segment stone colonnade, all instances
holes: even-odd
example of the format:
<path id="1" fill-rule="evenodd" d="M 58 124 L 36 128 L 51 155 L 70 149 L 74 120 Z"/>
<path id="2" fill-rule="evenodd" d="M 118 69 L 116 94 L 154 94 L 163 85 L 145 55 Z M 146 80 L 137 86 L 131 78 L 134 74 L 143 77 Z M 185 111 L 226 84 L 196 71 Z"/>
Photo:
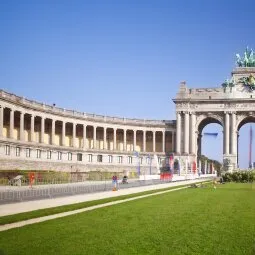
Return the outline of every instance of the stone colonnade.
<path id="1" fill-rule="evenodd" d="M 196 148 L 197 148 L 196 144 L 197 137 L 197 133 L 195 128 L 196 122 L 196 117 L 195 113 L 186 111 L 182 112 L 177 111 L 179 112 L 175 113 L 177 114 L 176 123 L 176 152 L 177 156 L 182 154 L 187 155 L 191 154 L 192 155 L 196 155 L 197 153 Z"/>
<path id="2" fill-rule="evenodd" d="M 201 155 L 201 145 L 202 135 L 200 132 L 203 130 L 196 130 L 196 113 L 187 111 L 177 111 L 176 124 L 176 151 L 177 155 Z M 229 156 L 228 155 L 236 157 L 237 153 L 237 138 L 238 132 L 236 124 L 237 120 L 237 115 L 235 111 L 225 111 L 222 125 L 224 128 L 223 135 L 224 137 L 223 152 L 225 156 Z"/>
<path id="3" fill-rule="evenodd" d="M 3 137 L 25 141 L 25 127 L 26 125 L 29 132 L 29 137 L 26 141 L 59 146 L 68 146 L 85 149 L 95 149 L 131 151 L 136 150 L 143 152 L 166 152 L 166 138 L 171 141 L 171 145 L 168 151 L 175 152 L 175 131 L 160 130 L 156 130 L 157 128 L 136 127 L 132 128 L 119 128 L 109 124 L 108 128 L 105 124 L 100 125 L 92 123 L 85 123 L 85 121 L 76 120 L 75 122 L 65 120 L 63 118 L 53 115 L 40 115 L 28 113 L 8 107 L 0 106 L 0 137 Z M 123 145 L 120 150 L 117 146 L 117 137 L 120 138 Z M 49 135 L 49 141 L 45 142 L 45 136 L 46 130 Z M 55 140 L 56 136 L 56 131 L 57 129 L 59 138 L 57 144 Z M 97 144 L 98 139 L 102 140 L 102 148 Z M 18 134 L 14 137 L 14 130 L 17 125 Z M 36 140 L 35 136 L 35 126 L 37 126 L 37 130 L 38 136 Z M 113 145 L 111 149 L 109 146 L 109 138 Z M 66 141 L 67 136 L 69 136 L 71 140 Z M 7 125 L 7 130 L 5 134 L 4 129 Z M 138 141 L 139 139 L 139 148 L 137 148 Z"/>

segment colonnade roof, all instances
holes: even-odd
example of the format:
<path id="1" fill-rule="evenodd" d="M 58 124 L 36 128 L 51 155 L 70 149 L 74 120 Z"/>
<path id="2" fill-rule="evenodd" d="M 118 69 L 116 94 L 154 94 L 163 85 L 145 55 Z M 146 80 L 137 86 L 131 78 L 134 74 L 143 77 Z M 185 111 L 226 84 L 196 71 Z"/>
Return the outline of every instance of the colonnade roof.
<path id="1" fill-rule="evenodd" d="M 27 99 L 24 97 L 18 96 L 12 93 L 7 92 L 3 90 L 0 90 L 0 98 L 5 101 L 34 110 L 42 112 L 46 112 L 52 114 L 68 117 L 82 119 L 99 122 L 106 122 L 122 124 L 140 125 L 153 126 L 172 126 L 176 124 L 176 120 L 154 120 L 140 119 L 132 118 L 118 117 L 101 115 L 95 114 L 76 111 L 58 107 L 54 105 L 48 105 L 44 103 L 38 102 L 34 100 Z"/>

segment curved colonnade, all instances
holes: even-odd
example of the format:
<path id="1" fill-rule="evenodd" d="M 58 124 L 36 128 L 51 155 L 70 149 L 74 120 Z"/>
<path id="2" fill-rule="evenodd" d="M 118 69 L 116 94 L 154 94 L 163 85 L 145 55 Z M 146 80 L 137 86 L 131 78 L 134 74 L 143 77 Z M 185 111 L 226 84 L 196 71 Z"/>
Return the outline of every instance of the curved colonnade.
<path id="1" fill-rule="evenodd" d="M 164 160 L 167 154 L 175 151 L 176 127 L 175 121 L 167 121 L 132 119 L 112 117 L 78 112 L 47 105 L 30 100 L 8 93 L 4 91 L 0 91 L 0 118 L 1 164 L 0 169 L 18 169 L 47 170 L 76 171 L 105 170 L 123 171 L 124 169 L 136 171 L 137 162 L 140 161 L 140 167 L 144 168 L 151 164 L 154 168 Z M 151 157 L 156 154 L 158 157 Z M 158 162 L 154 161 L 158 158 Z"/>

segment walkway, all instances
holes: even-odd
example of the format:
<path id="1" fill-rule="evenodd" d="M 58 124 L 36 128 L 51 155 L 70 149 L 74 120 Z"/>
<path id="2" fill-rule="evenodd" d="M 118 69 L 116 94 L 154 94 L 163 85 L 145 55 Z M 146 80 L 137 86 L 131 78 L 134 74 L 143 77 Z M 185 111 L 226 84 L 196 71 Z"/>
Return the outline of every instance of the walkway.
<path id="1" fill-rule="evenodd" d="M 114 197 L 142 192 L 146 191 L 162 189 L 172 187 L 177 187 L 181 185 L 189 185 L 193 183 L 201 182 L 201 180 L 190 180 L 186 181 L 150 186 L 139 187 L 133 188 L 125 189 L 114 192 L 103 192 L 91 194 L 87 194 L 67 197 L 51 199 L 48 199 L 10 204 L 0 205 L 0 216 L 8 215 L 31 211 L 45 208 L 49 208 L 59 206 L 78 203 L 88 201 L 96 200 L 105 198 Z M 72 211 L 51 215 L 10 224 L 0 226 L 0 231 L 6 231 L 4 230 L 20 227 L 27 225 L 45 221 L 79 213 L 103 207 L 121 203 L 134 200 L 143 198 L 145 197 L 157 195 L 178 190 L 186 188 L 188 186 L 164 191 L 160 191 L 152 194 L 142 195 L 137 197 L 125 199 L 89 207 Z"/>

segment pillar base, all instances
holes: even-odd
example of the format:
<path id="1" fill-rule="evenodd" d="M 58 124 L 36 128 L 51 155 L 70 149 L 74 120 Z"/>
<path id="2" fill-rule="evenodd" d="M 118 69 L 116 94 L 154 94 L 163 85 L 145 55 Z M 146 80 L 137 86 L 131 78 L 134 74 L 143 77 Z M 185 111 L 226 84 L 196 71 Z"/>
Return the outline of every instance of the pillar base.
<path id="1" fill-rule="evenodd" d="M 237 168 L 237 155 L 233 154 L 224 154 L 223 157 L 223 166 L 226 172 L 232 172 L 236 170 Z"/>

